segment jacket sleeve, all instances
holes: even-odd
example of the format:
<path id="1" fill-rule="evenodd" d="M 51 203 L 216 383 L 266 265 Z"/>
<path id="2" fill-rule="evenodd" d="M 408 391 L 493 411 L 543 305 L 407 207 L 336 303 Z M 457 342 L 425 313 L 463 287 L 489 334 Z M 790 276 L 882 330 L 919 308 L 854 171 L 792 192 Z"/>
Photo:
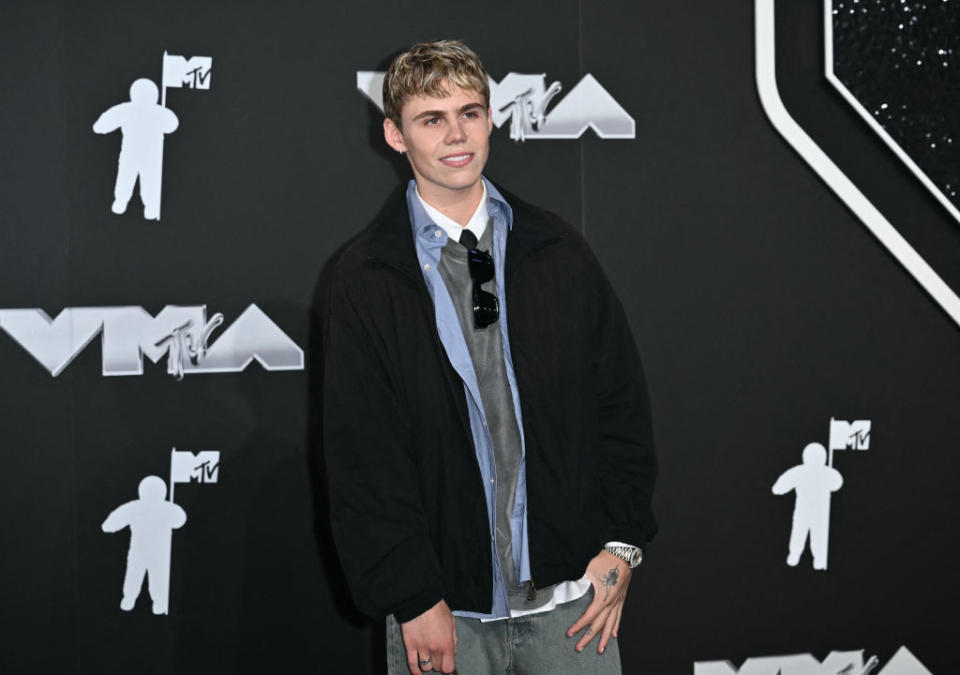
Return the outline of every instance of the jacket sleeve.
<path id="1" fill-rule="evenodd" d="M 358 304 L 353 302 L 344 283 L 332 283 L 323 317 L 323 408 L 322 439 L 328 485 L 332 533 L 350 590 L 358 609 L 376 619 L 393 613 L 400 622 L 411 620 L 444 598 L 440 566 L 431 544 L 419 493 L 419 480 L 412 448 L 412 433 L 407 410 L 390 379 L 386 353 Z"/>
<path id="2" fill-rule="evenodd" d="M 604 521 L 599 524 L 601 541 L 619 541 L 644 548 L 657 532 L 658 527 L 652 511 L 652 494 L 657 472 L 650 407 L 644 373 L 623 307 L 608 280 L 597 263 L 599 297 L 598 302 L 599 350 L 598 381 L 599 465 Z"/>

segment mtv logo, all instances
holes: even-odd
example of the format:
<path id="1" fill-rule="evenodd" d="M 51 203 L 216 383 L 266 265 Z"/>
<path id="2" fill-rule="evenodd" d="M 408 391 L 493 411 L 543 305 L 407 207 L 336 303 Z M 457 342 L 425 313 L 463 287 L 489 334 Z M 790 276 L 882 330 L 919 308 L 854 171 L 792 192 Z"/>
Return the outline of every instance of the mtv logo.
<path id="1" fill-rule="evenodd" d="M 202 451 L 195 453 L 173 450 L 171 454 L 171 483 L 185 483 L 189 482 L 210 483 L 217 483 L 219 473 L 220 451 Z"/>
<path id="2" fill-rule="evenodd" d="M 216 483 L 219 475 L 219 467 L 218 452 L 208 453 L 202 451 L 199 455 L 213 454 L 217 457 L 213 459 L 205 459 L 198 456 L 197 462 L 191 475 L 191 482 L 212 483 Z"/>
<path id="3" fill-rule="evenodd" d="M 514 111 L 509 108 L 512 104 L 526 97 L 529 101 L 538 103 L 547 98 L 546 74 L 526 74 L 510 73 L 499 82 L 489 79 L 493 123 L 498 128 L 515 116 Z M 559 82 L 554 82 L 551 88 L 559 91 Z M 540 105 L 541 110 L 545 111 L 547 105 Z"/>
<path id="4" fill-rule="evenodd" d="M 188 59 L 183 56 L 165 53 L 163 59 L 162 81 L 164 87 L 200 89 L 209 90 L 211 82 L 212 57 L 200 56 L 194 56 Z"/>
<path id="5" fill-rule="evenodd" d="M 553 82 L 548 89 L 545 82 L 545 75 L 526 75 L 510 73 L 498 84 L 491 79 L 489 81 L 493 124 L 499 128 L 506 122 L 510 121 L 510 137 L 514 140 L 524 141 L 528 137 L 536 137 L 547 122 L 547 109 L 551 101 L 561 90 L 560 82 Z"/>
<path id="6" fill-rule="evenodd" d="M 839 450 L 851 449 L 858 450 L 869 450 L 871 420 L 857 420 L 850 422 L 831 418 L 830 429 L 830 450 Z"/>

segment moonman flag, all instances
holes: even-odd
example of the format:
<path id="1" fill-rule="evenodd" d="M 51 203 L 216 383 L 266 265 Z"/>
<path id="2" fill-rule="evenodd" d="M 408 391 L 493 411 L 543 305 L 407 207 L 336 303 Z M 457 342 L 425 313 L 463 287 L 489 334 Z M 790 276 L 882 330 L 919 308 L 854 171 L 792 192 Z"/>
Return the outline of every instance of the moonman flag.
<path id="1" fill-rule="evenodd" d="M 178 451 L 172 447 L 171 454 L 169 493 L 169 501 L 174 502 L 174 488 L 176 483 L 198 482 L 203 483 L 216 483 L 219 475 L 219 469 L 220 451 L 201 451 L 197 453 L 192 453 L 188 451 Z"/>
<path id="2" fill-rule="evenodd" d="M 183 56 L 170 54 L 164 51 L 162 80 L 163 87 L 200 89 L 209 90 L 211 83 L 212 57 L 202 56 L 194 56 L 188 59 Z"/>
<path id="3" fill-rule="evenodd" d="M 830 437 L 829 444 L 830 450 L 844 450 L 848 449 L 861 450 L 869 450 L 871 420 L 857 420 L 850 422 L 831 418 L 830 427 Z"/>
<path id="4" fill-rule="evenodd" d="M 218 478 L 220 451 L 201 451 L 195 454 L 188 451 L 177 451 L 173 448 L 171 458 L 171 483 L 187 483 L 191 482 L 210 483 L 216 483 Z"/>

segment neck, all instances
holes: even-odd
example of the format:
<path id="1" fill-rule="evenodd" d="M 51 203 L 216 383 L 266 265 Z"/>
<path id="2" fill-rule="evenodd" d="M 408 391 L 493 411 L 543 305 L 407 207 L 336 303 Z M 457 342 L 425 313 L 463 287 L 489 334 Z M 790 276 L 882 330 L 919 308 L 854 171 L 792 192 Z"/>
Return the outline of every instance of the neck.
<path id="1" fill-rule="evenodd" d="M 453 190 L 441 188 L 435 189 L 425 181 L 417 181 L 417 188 L 422 199 L 431 206 L 461 225 L 465 227 L 476 210 L 483 195 L 483 187 L 482 180 L 478 179 L 472 186 L 461 190 Z"/>

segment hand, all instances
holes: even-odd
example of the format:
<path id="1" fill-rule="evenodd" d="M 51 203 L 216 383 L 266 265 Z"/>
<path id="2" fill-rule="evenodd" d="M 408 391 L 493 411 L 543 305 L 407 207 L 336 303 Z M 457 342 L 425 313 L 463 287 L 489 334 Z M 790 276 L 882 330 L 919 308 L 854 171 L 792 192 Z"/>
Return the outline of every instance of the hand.
<path id="1" fill-rule="evenodd" d="M 594 598 L 590 605 L 567 632 L 567 636 L 571 637 L 587 626 L 587 629 L 576 645 L 575 650 L 580 653 L 597 634 L 601 634 L 598 646 L 598 653 L 603 654 L 611 636 L 617 638 L 626 591 L 631 577 L 632 571 L 625 561 L 605 551 L 602 552 L 588 563 L 586 574 L 593 586 Z"/>
<path id="2" fill-rule="evenodd" d="M 455 657 L 457 642 L 454 617 L 445 601 L 441 600 L 435 606 L 411 620 L 401 624 L 402 636 L 406 650 L 408 667 L 412 675 L 422 675 L 422 672 L 434 671 L 452 674 L 455 668 Z"/>

